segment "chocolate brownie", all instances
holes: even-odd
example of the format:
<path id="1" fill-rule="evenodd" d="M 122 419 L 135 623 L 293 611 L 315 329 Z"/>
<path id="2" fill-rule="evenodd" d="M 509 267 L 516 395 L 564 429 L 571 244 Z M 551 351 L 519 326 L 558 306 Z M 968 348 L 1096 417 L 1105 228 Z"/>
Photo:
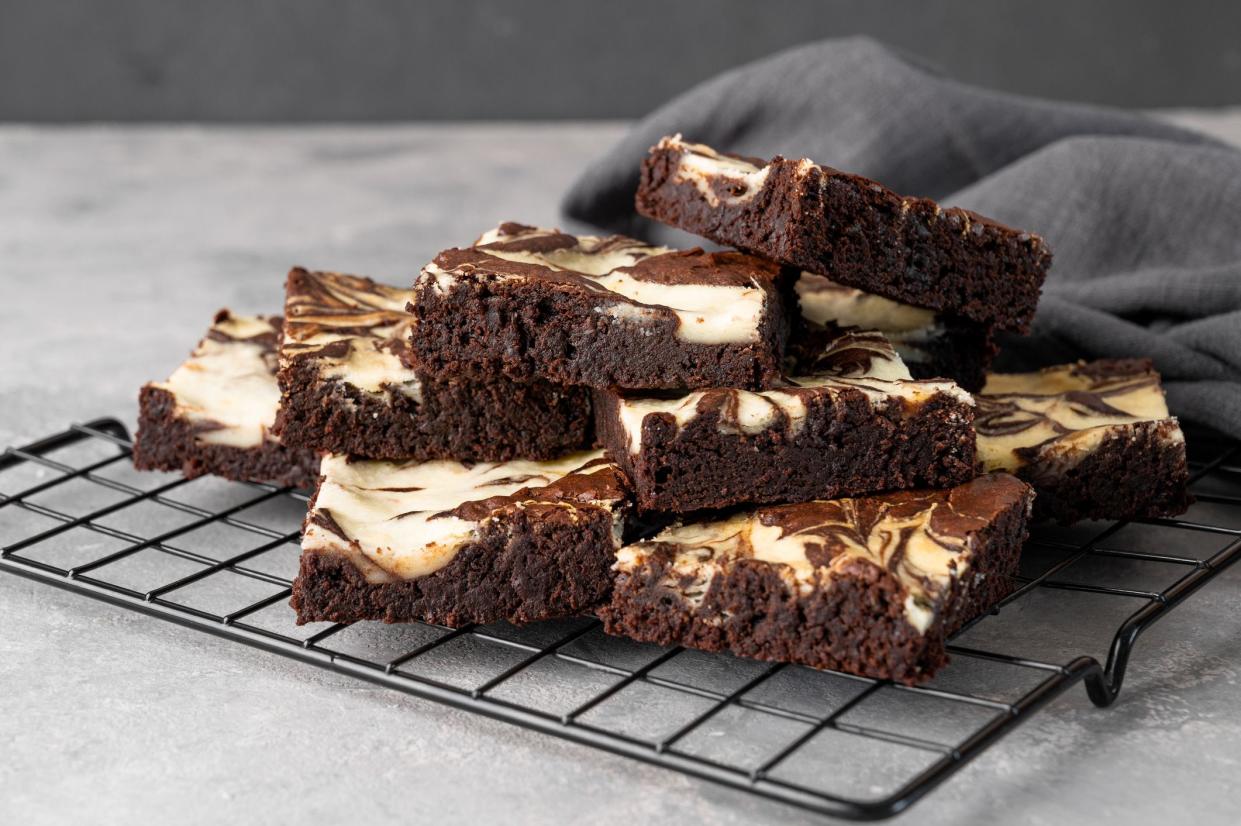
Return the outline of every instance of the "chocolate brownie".
<path id="1" fill-rule="evenodd" d="M 889 342 L 879 333 L 832 328 L 832 337 L 813 359 L 803 357 L 802 369 L 780 387 L 757 392 L 718 387 L 678 395 L 601 391 L 595 400 L 599 438 L 633 483 L 640 509 L 678 513 L 750 503 L 794 502 L 916 487 L 948 487 L 971 479 L 976 471 L 972 397 L 950 381 L 913 380 Z"/>
<path id="2" fill-rule="evenodd" d="M 521 383 L 540 378 L 559 383 L 592 387 L 669 388 L 715 386 L 764 387 L 778 380 L 788 330 L 793 274 L 765 260 L 735 252 L 674 251 L 619 236 L 599 238 L 506 223 L 482 236 L 471 248 L 446 250 L 424 269 L 416 282 L 413 309 L 418 319 L 413 336 L 416 362 L 435 375 L 506 376 Z"/>
<path id="3" fill-rule="evenodd" d="M 892 343 L 915 379 L 949 378 L 970 392 L 979 392 L 985 380 L 985 373 L 998 350 L 991 326 L 966 319 L 904 304 L 838 284 L 821 275 L 803 272 L 795 285 L 804 324 L 796 335 L 804 335 L 807 329 L 826 324 L 877 330 Z"/>
<path id="4" fill-rule="evenodd" d="M 1069 523 L 1082 519 L 1123 519 L 1169 516 L 1183 512 L 1193 500 L 1189 494 L 1185 439 L 1176 419 L 1170 416 L 1158 374 L 1149 360 L 1103 360 L 1052 367 L 1033 373 L 989 375 L 982 393 L 976 397 L 979 460 L 985 469 L 1011 471 L 1036 489 L 1035 516 Z"/>
<path id="5" fill-rule="evenodd" d="M 367 278 L 294 268 L 286 281 L 285 325 L 279 378 L 282 394 L 275 429 L 286 444 L 371 458 L 424 460 L 438 458 L 497 462 L 518 457 L 544 459 L 587 447 L 592 439 L 589 392 L 538 381 L 522 385 L 499 377 L 477 380 L 431 377 L 409 366 L 409 332 L 414 320 L 406 308 L 414 293 L 377 283 Z"/>
<path id="6" fill-rule="evenodd" d="M 611 585 L 610 567 L 621 542 L 628 505 L 627 483 L 615 466 L 603 460 L 601 452 L 572 454 L 550 462 L 517 461 L 493 463 L 351 461 L 335 454 L 324 458 L 322 476 L 305 523 L 300 571 L 293 585 L 292 603 L 300 623 L 324 620 L 343 622 L 370 619 L 397 622 L 418 620 L 455 626 L 504 620 L 521 623 L 587 611 L 606 597 Z"/>
<path id="7" fill-rule="evenodd" d="M 774 157 L 770 162 L 720 153 L 709 147 L 683 141 L 679 136 L 663 138 L 645 159 L 635 205 L 640 214 L 793 267 L 827 276 L 837 282 L 904 303 L 1019 332 L 1027 332 L 1052 255 L 1041 238 L 960 208 L 944 208 L 929 199 L 900 196 L 876 182 L 811 162 Z"/>
<path id="8" fill-rule="evenodd" d="M 188 479 L 208 474 L 241 481 L 260 481 L 305 488 L 311 487 L 318 475 L 319 460 L 315 450 L 283 445 L 272 433 L 279 397 L 276 379 L 277 345 L 282 323 L 281 316 L 234 316 L 222 309 L 215 317 L 210 329 L 186 361 L 166 381 L 144 384 L 139 397 L 139 425 L 133 448 L 134 465 L 141 470 L 181 471 Z"/>
<path id="9" fill-rule="evenodd" d="M 712 522 L 675 525 L 649 540 L 623 547 L 617 556 L 615 585 L 610 602 L 599 611 L 606 632 L 664 645 L 679 645 L 767 660 L 791 662 L 906 683 L 922 682 L 946 663 L 945 640 L 966 622 L 991 608 L 1012 590 L 1034 492 L 1013 476 L 995 473 L 946 491 L 907 491 L 857 498 L 765 507 Z"/>

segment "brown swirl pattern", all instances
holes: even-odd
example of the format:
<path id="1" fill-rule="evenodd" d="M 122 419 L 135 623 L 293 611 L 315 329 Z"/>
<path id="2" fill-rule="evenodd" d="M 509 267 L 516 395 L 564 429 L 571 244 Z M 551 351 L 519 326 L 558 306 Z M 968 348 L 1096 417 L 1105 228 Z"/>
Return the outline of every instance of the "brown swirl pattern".
<path id="1" fill-rule="evenodd" d="M 604 459 L 601 450 L 567 455 L 551 461 L 516 460 L 502 463 L 352 461 L 333 455 L 325 457 L 322 468 L 323 476 L 303 539 L 303 549 L 341 554 L 350 558 L 372 583 L 414 578 L 431 573 L 449 563 L 461 546 L 475 538 L 482 526 L 506 508 L 528 509 L 548 506 L 580 513 L 585 509 L 603 509 L 619 520 L 625 511 L 628 494 L 627 482 L 617 467 Z"/>
<path id="2" fill-rule="evenodd" d="M 763 259 L 737 252 L 708 253 L 699 248 L 678 250 L 655 246 L 620 235 L 601 237 L 571 235 L 560 231 L 507 222 L 485 235 L 471 248 L 445 250 L 434 261 L 446 272 L 482 269 L 504 275 L 514 275 L 571 283 L 601 294 L 609 292 L 589 277 L 624 271 L 636 280 L 665 285 L 694 284 L 708 286 L 751 287 L 756 280 L 773 280 L 780 272 L 780 267 Z M 542 260 L 520 261 L 500 257 L 494 253 L 524 253 Z"/>
<path id="3" fill-rule="evenodd" d="M 1032 460 L 1057 442 L 1066 441 L 1092 430 L 1168 418 L 1168 413 L 1158 375 L 1147 361 L 1115 360 L 1053 367 L 1036 373 L 992 375 L 976 401 L 975 429 L 978 435 L 980 455 L 989 469 L 1015 469 Z"/>
<path id="4" fill-rule="evenodd" d="M 826 374 L 841 378 L 870 376 L 882 369 L 902 364 L 900 358 L 888 339 L 881 332 L 842 328 L 830 324 L 823 326 L 820 333 L 811 343 L 809 351 L 798 354 L 795 367 L 801 374 Z"/>
<path id="5" fill-rule="evenodd" d="M 649 554 L 669 560 L 675 577 L 702 593 L 711 579 L 742 559 L 780 565 L 790 583 L 804 592 L 825 586 L 857 564 L 873 564 L 889 572 L 905 586 L 912 601 L 906 607 L 916 627 L 925 627 L 925 614 L 969 567 L 973 535 L 1023 499 L 1027 507 L 1032 498 L 1028 485 L 1007 474 L 991 474 L 949 490 L 915 491 L 762 508 L 713 523 L 676 526 L 645 542 L 622 550 L 619 568 L 632 568 L 644 563 Z"/>
<path id="6" fill-rule="evenodd" d="M 376 347 L 398 354 L 407 349 L 406 339 L 415 319 L 405 308 L 413 292 L 380 284 L 369 278 L 330 272 L 314 272 L 296 267 L 289 275 L 285 313 L 284 348 L 287 357 L 294 358 L 323 351 L 335 344 L 335 348 L 324 355 L 335 358 L 342 358 L 344 348 L 360 339 L 371 339 Z"/>
<path id="7" fill-rule="evenodd" d="M 329 272 L 314 272 L 295 267 L 287 279 L 284 335 L 280 351 L 282 368 L 310 370 L 324 383 L 348 385 L 350 393 L 361 393 L 392 403 L 400 395 L 420 403 L 422 383 L 414 367 L 410 332 L 416 320 L 406 309 L 413 292 L 380 284 L 368 278 Z"/>

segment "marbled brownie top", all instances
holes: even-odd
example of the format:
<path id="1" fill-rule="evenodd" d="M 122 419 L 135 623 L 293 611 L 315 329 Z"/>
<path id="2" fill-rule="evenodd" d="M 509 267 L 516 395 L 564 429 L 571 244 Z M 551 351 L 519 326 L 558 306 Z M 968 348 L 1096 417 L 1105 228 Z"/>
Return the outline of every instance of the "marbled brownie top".
<path id="1" fill-rule="evenodd" d="M 716 575 L 724 575 L 739 560 L 752 560 L 776 566 L 792 593 L 806 595 L 818 589 L 830 588 L 834 579 L 847 573 L 856 563 L 871 564 L 890 572 L 906 589 L 904 612 L 910 624 L 921 633 L 932 625 L 954 580 L 965 578 L 978 542 L 978 533 L 1023 499 L 1027 510 L 1033 498 L 1029 486 L 1008 474 L 991 474 L 948 490 L 912 491 L 757 508 L 719 521 L 674 525 L 651 539 L 621 548 L 614 568 L 621 572 L 666 565 L 662 586 L 694 606 L 700 604 Z"/>
<path id="2" fill-rule="evenodd" d="M 259 447 L 267 440 L 276 441 L 270 432 L 276 417 L 280 396 L 276 378 L 277 348 L 282 322 L 281 316 L 234 316 L 227 310 L 220 310 L 207 335 L 196 347 L 188 360 L 175 370 L 165 382 L 152 382 L 151 386 L 167 391 L 175 399 L 175 416 L 188 422 L 194 427 L 197 439 L 200 443 L 241 448 Z"/>
<path id="3" fill-rule="evenodd" d="M 442 251 L 423 271 L 419 284 L 446 291 L 458 279 L 477 278 L 540 282 L 584 290 L 598 301 L 595 311 L 641 325 L 676 319 L 676 337 L 688 342 L 707 344 L 731 344 L 759 340 L 763 322 L 777 298 L 774 285 L 781 271 L 778 266 L 763 259 L 736 252 L 707 253 L 699 249 L 680 251 L 650 245 L 622 236 L 599 237 L 582 236 L 506 222 L 483 235 L 472 247 Z"/>
<path id="4" fill-rule="evenodd" d="M 282 366 L 305 360 L 311 361 L 320 380 L 348 383 L 362 392 L 383 398 L 390 392 L 398 392 L 420 401 L 421 384 L 415 372 L 402 361 L 401 354 L 410 360 L 408 337 L 415 320 L 405 307 L 412 298 L 412 292 L 377 283 L 367 278 L 328 272 L 314 272 L 295 267 L 289 274 L 286 284 L 285 327 L 280 352 Z"/>
<path id="5" fill-rule="evenodd" d="M 638 392 L 623 395 L 618 404 L 619 417 L 626 432 L 631 453 L 640 451 L 643 425 L 649 415 L 670 415 L 680 429 L 698 416 L 718 414 L 718 428 L 723 432 L 751 434 L 773 428 L 785 429 L 793 436 L 803 427 L 808 411 L 808 402 L 815 397 L 854 391 L 862 393 L 873 406 L 898 401 L 912 409 L 932 398 L 946 396 L 966 407 L 972 407 L 972 397 L 949 380 L 914 380 L 902 360 L 884 336 L 876 332 L 833 328 L 833 337 L 812 358 L 802 357 L 793 376 L 786 380 L 785 386 L 763 391 L 749 391 L 732 388 L 714 388 L 677 395 L 645 396 Z"/>
<path id="6" fill-rule="evenodd" d="M 428 576 L 448 564 L 461 547 L 472 540 L 505 509 L 544 505 L 575 513 L 585 509 L 604 510 L 613 515 L 617 548 L 627 494 L 626 483 L 616 467 L 602 458 L 602 451 L 574 453 L 553 461 L 519 460 L 497 463 L 351 461 L 336 454 L 323 458 L 320 485 L 307 518 L 302 543 L 303 551 L 346 555 L 373 584 Z"/>
<path id="7" fill-rule="evenodd" d="M 989 375 L 981 393 L 976 398 L 977 410 L 975 423 L 979 459 L 987 470 L 1016 470 L 1033 461 L 1057 460 L 1068 467 L 1090 453 L 1108 436 L 1143 421 L 1168 421 L 1172 426 L 1161 431 L 1169 442 L 1182 444 L 1185 438 L 1169 412 L 1158 374 L 1147 360 L 1103 360 L 1058 366 L 1031 373 Z"/>

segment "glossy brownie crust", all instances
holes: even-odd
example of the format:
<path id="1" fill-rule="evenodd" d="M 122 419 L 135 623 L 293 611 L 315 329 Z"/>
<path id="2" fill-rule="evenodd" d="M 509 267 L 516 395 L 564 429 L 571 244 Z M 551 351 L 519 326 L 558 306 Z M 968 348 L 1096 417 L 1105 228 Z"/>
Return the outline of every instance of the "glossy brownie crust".
<path id="1" fill-rule="evenodd" d="M 697 610 L 670 595 L 664 584 L 674 548 L 663 545 L 639 571 L 618 576 L 610 602 L 599 610 L 606 632 L 663 645 L 680 645 L 712 652 L 726 651 L 755 659 L 795 663 L 910 684 L 927 680 L 948 661 L 945 643 L 952 634 L 1014 591 L 1021 547 L 1025 539 L 1029 494 L 996 513 L 990 525 L 978 532 L 967 588 L 958 581 L 943 599 L 944 608 L 924 634 L 919 634 L 904 615 L 905 589 L 891 573 L 864 559 L 849 560 L 827 588 L 816 588 L 806 595 L 794 594 L 771 564 L 750 559 L 736 562 L 727 575 L 714 580 Z"/>
<path id="2" fill-rule="evenodd" d="M 548 459 L 590 445 L 593 427 L 588 390 L 560 387 L 542 382 L 519 384 L 501 379 L 485 382 L 421 379 L 421 403 L 397 391 L 389 391 L 385 400 L 364 393 L 344 381 L 322 381 L 313 362 L 297 359 L 280 370 L 282 400 L 274 430 L 286 444 L 377 459 L 455 459 L 469 461 L 505 461 L 515 458 Z"/>
<path id="3" fill-rule="evenodd" d="M 299 624 L 318 621 L 348 622 L 379 619 L 389 623 L 421 621 L 453 626 L 507 620 L 516 624 L 573 615 L 588 611 L 605 599 L 611 588 L 614 547 L 612 515 L 603 509 L 570 511 L 550 503 L 533 503 L 501 510 L 478 539 L 461 548 L 449 564 L 432 574 L 412 580 L 384 583 L 370 583 L 357 567 L 339 554 L 303 552 L 290 603 L 297 612 Z"/>
<path id="4" fill-rule="evenodd" d="M 1052 255 L 1041 239 L 960 208 L 943 209 L 928 199 L 902 197 L 867 178 L 776 156 L 761 189 L 748 198 L 719 198 L 713 206 L 692 181 L 677 178 L 686 144 L 665 139 L 645 158 L 635 204 L 639 214 L 799 269 L 823 274 L 840 283 L 912 305 L 960 315 L 1007 330 L 1027 332 Z M 742 159 L 761 168 L 766 163 L 756 159 Z"/>
<path id="5" fill-rule="evenodd" d="M 944 488 L 966 482 L 975 475 L 975 441 L 972 406 L 944 394 L 935 395 L 910 416 L 900 399 L 892 399 L 874 408 L 860 389 L 843 389 L 832 398 L 825 395 L 809 398 L 805 420 L 794 436 L 784 426 L 748 434 L 720 424 L 721 414 L 729 403 L 729 390 L 709 391 L 699 404 L 699 414 L 680 428 L 667 412 L 644 417 L 639 452 L 631 453 L 618 411 L 619 393 L 602 391 L 596 395 L 597 431 L 601 443 L 634 484 L 639 508 L 645 511 L 683 513 L 747 503 L 763 504 L 835 498 L 884 491 L 923 487 Z"/>
<path id="6" fill-rule="evenodd" d="M 139 426 L 133 449 L 133 458 L 136 469 L 180 472 L 188 478 L 211 474 L 238 481 L 261 481 L 307 489 L 313 487 L 318 476 L 319 456 L 313 449 L 287 446 L 267 438 L 260 447 L 248 448 L 200 443 L 196 438 L 200 430 L 193 424 L 177 416 L 175 397 L 165 389 L 147 386 L 141 390 L 139 401 Z"/>

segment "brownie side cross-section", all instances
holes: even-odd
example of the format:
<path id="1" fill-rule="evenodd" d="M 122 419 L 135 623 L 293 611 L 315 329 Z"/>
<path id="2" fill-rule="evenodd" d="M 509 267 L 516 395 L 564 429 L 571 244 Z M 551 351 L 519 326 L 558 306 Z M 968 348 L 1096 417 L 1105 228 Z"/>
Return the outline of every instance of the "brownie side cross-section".
<path id="1" fill-rule="evenodd" d="M 1069 523 L 1084 519 L 1125 519 L 1173 516 L 1182 512 L 1192 503 L 1184 435 L 1176 418 L 1170 415 L 1158 374 L 1149 360 L 1117 359 L 1061 365 L 1030 373 L 990 375 L 982 393 L 976 397 L 979 460 L 986 470 L 1008 470 L 1031 484 L 1038 493 L 1034 516 Z"/>
<path id="2" fill-rule="evenodd" d="M 1017 332 L 1027 331 L 1052 257 L 1041 237 L 960 208 L 944 208 L 930 199 L 900 196 L 875 181 L 812 162 L 774 157 L 770 162 L 722 153 L 676 136 L 663 138 L 645 158 L 635 204 L 638 213 L 687 231 L 903 303 L 970 318 L 978 322 Z"/>
<path id="3" fill-rule="evenodd" d="M 300 570 L 294 583 L 292 600 L 299 622 L 377 620 L 388 622 L 423 621 L 454 626 L 506 620 L 517 623 L 574 615 L 591 609 L 607 596 L 611 585 L 610 567 L 620 545 L 629 507 L 627 481 L 599 452 L 575 453 L 547 463 L 524 460 L 496 463 L 350 461 L 341 455 L 324 457 L 322 478 L 311 503 L 303 534 Z"/>
<path id="4" fill-rule="evenodd" d="M 878 333 L 834 328 L 823 348 L 800 356 L 799 371 L 782 386 L 762 391 L 716 388 L 672 395 L 602 391 L 596 396 L 597 431 L 609 454 L 632 479 L 640 509 L 676 513 L 748 503 L 763 504 L 801 501 L 916 487 L 948 487 L 968 480 L 976 473 L 972 397 L 950 381 L 913 380 L 891 345 Z"/>
<path id="5" fill-rule="evenodd" d="M 447 459 L 499 461 L 520 457 L 542 459 L 585 448 L 591 440 L 590 400 L 587 391 L 537 381 L 519 384 L 497 376 L 480 379 L 430 377 L 410 365 L 409 338 L 414 319 L 406 308 L 414 293 L 361 277 L 294 268 L 286 281 L 286 318 L 279 376 L 282 394 L 276 428 L 285 444 L 379 459 Z"/>
<path id="6" fill-rule="evenodd" d="M 319 457 L 311 448 L 284 445 L 272 432 L 280 396 L 276 378 L 277 345 L 282 323 L 281 316 L 236 316 L 222 309 L 187 361 L 175 370 L 167 380 L 145 384 L 139 394 L 139 424 L 133 448 L 134 465 L 141 470 L 179 471 L 189 478 L 210 474 L 241 481 L 260 481 L 305 488 L 312 487 L 318 475 Z"/>
<path id="7" fill-rule="evenodd" d="M 624 547 L 618 554 L 613 598 L 599 611 L 607 632 L 663 645 L 677 645 L 773 661 L 796 663 L 907 683 L 924 682 L 946 663 L 945 639 L 1012 591 L 1034 492 L 1013 476 L 995 473 L 946 491 L 904 491 L 873 496 L 758 508 L 717 521 L 676 525 L 648 540 Z"/>
<path id="8" fill-rule="evenodd" d="M 593 387 L 668 388 L 713 386 L 766 387 L 778 379 L 788 330 L 793 285 L 791 273 L 765 260 L 736 252 L 673 251 L 618 236 L 600 238 L 506 223 L 486 233 L 472 247 L 442 251 L 422 272 L 415 285 L 413 345 L 415 361 L 434 375 L 506 376 L 520 383 L 540 378 L 559 383 Z"/>

